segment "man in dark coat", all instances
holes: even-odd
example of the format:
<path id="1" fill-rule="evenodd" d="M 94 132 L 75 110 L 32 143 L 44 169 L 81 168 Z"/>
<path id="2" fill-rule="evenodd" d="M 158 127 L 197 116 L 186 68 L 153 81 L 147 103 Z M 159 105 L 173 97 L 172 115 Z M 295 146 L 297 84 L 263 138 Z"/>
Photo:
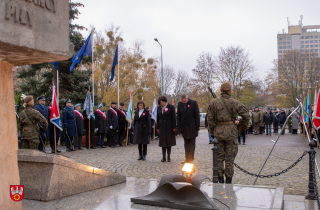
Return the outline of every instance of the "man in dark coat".
<path id="1" fill-rule="evenodd" d="M 177 122 L 178 120 L 177 126 L 181 131 L 181 133 L 184 139 L 185 155 L 185 159 L 186 159 L 182 164 L 186 162 L 192 162 L 194 159 L 195 145 L 196 137 L 198 136 L 198 132 L 200 128 L 200 117 L 198 105 L 196 101 L 187 98 L 186 94 L 181 94 L 180 96 L 180 100 L 181 100 L 178 104 L 178 115 Z"/>
<path id="2" fill-rule="evenodd" d="M 266 129 L 266 135 L 271 135 L 271 126 L 273 122 L 273 115 L 270 110 L 270 108 L 268 108 L 263 117 L 263 119 Z"/>
<path id="3" fill-rule="evenodd" d="M 73 137 L 76 136 L 77 136 L 77 129 L 75 115 L 74 111 L 72 107 L 72 104 L 70 99 L 67 99 L 65 103 L 66 106 L 65 107 L 62 112 L 64 129 L 65 138 L 65 142 L 67 150 L 66 150 L 67 152 L 74 151 L 75 151 L 72 145 L 73 145 Z"/>
<path id="4" fill-rule="evenodd" d="M 117 140 L 119 141 L 117 141 L 120 146 L 122 146 L 124 137 L 124 134 L 126 130 L 127 124 L 126 117 L 126 113 L 124 109 L 124 103 L 120 103 L 119 109 L 117 109 L 118 121 L 118 127 Z"/>
<path id="5" fill-rule="evenodd" d="M 276 109 L 274 109 L 273 119 L 273 123 L 274 133 L 278 133 L 278 129 L 279 125 L 278 126 L 279 122 L 279 117 L 278 110 Z"/>
<path id="6" fill-rule="evenodd" d="M 48 126 L 49 134 L 50 145 L 51 149 L 51 153 L 55 153 L 54 135 L 54 129 L 55 125 L 49 120 Z M 59 139 L 61 136 L 61 130 L 56 127 L 56 149 L 57 153 L 59 153 L 62 151 L 59 151 L 57 147 Z M 52 109 L 51 105 L 49 106 L 48 107 L 48 115 L 50 119 L 51 113 L 51 109 Z M 52 101 L 52 99 L 50 99 L 50 104 Z"/>
<path id="7" fill-rule="evenodd" d="M 48 123 L 50 118 L 48 114 L 48 109 L 45 105 L 45 98 L 44 96 L 40 96 L 39 98 L 38 96 L 38 105 L 35 106 L 35 109 L 41 113 L 47 120 Z M 45 149 L 44 145 L 46 144 L 46 139 L 50 138 L 49 137 L 49 131 L 47 128 L 45 131 L 45 135 L 42 135 L 40 131 L 39 137 L 39 141 L 40 141 L 38 148 L 40 151 L 44 151 L 45 153 Z M 40 123 L 40 130 L 43 127 Z"/>
<path id="8" fill-rule="evenodd" d="M 97 140 L 98 148 L 105 148 L 104 143 L 104 138 L 105 134 L 107 131 L 107 118 L 104 110 L 103 109 L 103 104 L 101 104 L 97 107 L 99 108 L 94 112 L 95 118 L 95 126 L 97 133 Z"/>
<path id="9" fill-rule="evenodd" d="M 94 145 L 94 136 L 95 124 L 95 120 L 93 116 L 91 116 L 89 117 L 86 112 L 86 110 L 83 111 L 84 123 L 84 127 L 86 131 L 86 149 L 89 149 L 89 130 L 90 132 L 90 149 L 96 149 L 96 147 Z M 90 130 L 89 127 L 89 118 L 90 120 Z"/>
<path id="10" fill-rule="evenodd" d="M 117 103 L 113 101 L 111 104 L 111 106 L 108 111 L 108 122 L 109 130 L 110 146 L 111 148 L 115 148 L 117 144 L 118 141 L 117 136 L 117 132 L 119 128 L 118 127 L 118 122 L 117 107 L 116 109 Z"/>
<path id="11" fill-rule="evenodd" d="M 76 123 L 77 127 L 77 134 L 74 138 L 74 145 L 76 150 L 83 150 L 82 147 L 82 139 L 84 127 L 84 118 L 81 112 L 81 106 L 80 104 L 76 104 L 74 108 L 75 108 L 74 112 L 75 112 Z"/>
<path id="12" fill-rule="evenodd" d="M 280 128 L 282 128 L 286 120 L 286 114 L 284 109 L 282 108 L 280 109 L 279 120 Z M 283 136 L 285 133 L 285 127 L 281 133 Z"/>
<path id="13" fill-rule="evenodd" d="M 161 161 L 161 162 L 165 162 L 166 160 L 171 163 L 171 147 L 176 145 L 176 135 L 175 137 L 176 129 L 176 124 L 175 107 L 167 102 L 167 98 L 164 96 L 160 96 L 158 100 L 159 107 L 158 105 L 157 110 L 157 131 L 159 134 L 159 146 L 162 147 L 162 151 L 163 157 Z M 166 150 L 167 152 L 167 159 L 166 156 Z"/>

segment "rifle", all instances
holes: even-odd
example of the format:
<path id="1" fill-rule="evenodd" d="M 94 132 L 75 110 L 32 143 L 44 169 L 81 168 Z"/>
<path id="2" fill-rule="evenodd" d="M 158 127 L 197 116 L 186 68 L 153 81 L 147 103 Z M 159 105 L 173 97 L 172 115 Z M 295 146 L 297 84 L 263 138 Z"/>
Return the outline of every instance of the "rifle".
<path id="1" fill-rule="evenodd" d="M 213 98 L 217 98 L 216 94 L 215 94 L 212 90 L 208 85 L 208 88 L 213 97 Z"/>

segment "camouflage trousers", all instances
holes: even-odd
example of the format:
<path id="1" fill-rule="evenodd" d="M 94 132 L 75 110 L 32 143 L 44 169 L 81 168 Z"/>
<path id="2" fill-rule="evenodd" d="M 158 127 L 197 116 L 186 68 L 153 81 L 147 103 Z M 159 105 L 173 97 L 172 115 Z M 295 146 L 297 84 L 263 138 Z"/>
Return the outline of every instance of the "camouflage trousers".
<path id="1" fill-rule="evenodd" d="M 232 161 L 234 161 L 236 156 L 238 152 L 238 144 L 236 140 L 230 140 L 226 141 L 222 140 L 218 140 L 219 143 L 218 144 L 219 151 L 218 152 L 218 175 L 219 177 L 223 177 L 225 174 L 225 177 L 230 178 L 232 178 L 234 173 L 234 167 L 232 163 L 226 158 L 224 153 L 220 150 L 220 148 L 227 154 Z"/>
<path id="2" fill-rule="evenodd" d="M 38 139 L 26 140 L 22 139 L 22 143 L 21 148 L 24 149 L 29 149 L 38 150 L 38 146 L 40 142 Z"/>

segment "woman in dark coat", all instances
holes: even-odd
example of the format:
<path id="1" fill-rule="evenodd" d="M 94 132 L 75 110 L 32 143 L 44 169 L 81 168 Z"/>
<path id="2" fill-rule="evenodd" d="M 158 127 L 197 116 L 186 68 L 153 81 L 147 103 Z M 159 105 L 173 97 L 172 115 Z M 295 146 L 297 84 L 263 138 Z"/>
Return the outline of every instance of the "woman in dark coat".
<path id="1" fill-rule="evenodd" d="M 176 124 L 175 107 L 172 105 L 167 103 L 167 98 L 164 96 L 160 96 L 158 100 L 159 105 L 157 109 L 157 131 L 159 134 L 159 146 L 162 147 L 162 153 L 163 157 L 161 161 L 161 162 L 165 162 L 166 161 L 171 162 L 170 156 L 171 152 L 171 147 L 176 145 L 176 135 L 175 137 L 176 129 Z M 166 151 L 167 153 L 167 160 L 166 157 Z"/>
<path id="2" fill-rule="evenodd" d="M 137 105 L 138 109 L 135 113 L 134 120 L 134 139 L 133 144 L 138 144 L 139 154 L 139 159 L 137 160 L 146 160 L 147 150 L 147 146 L 150 142 L 149 136 L 151 132 L 151 124 L 149 111 L 145 109 L 145 105 L 143 101 L 138 101 Z"/>

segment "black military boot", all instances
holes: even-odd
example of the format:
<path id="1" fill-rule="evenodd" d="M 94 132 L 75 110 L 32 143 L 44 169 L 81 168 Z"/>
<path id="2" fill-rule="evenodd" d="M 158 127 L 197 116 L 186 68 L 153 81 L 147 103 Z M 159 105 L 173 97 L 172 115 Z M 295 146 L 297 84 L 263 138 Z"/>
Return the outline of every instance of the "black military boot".
<path id="1" fill-rule="evenodd" d="M 170 154 L 168 154 L 167 157 L 167 162 L 171 162 Z"/>
<path id="2" fill-rule="evenodd" d="M 142 156 L 140 154 L 138 160 L 142 160 Z"/>
<path id="3" fill-rule="evenodd" d="M 55 148 L 53 147 L 51 147 L 51 153 L 55 153 Z"/>
<path id="4" fill-rule="evenodd" d="M 231 184 L 232 182 L 232 177 L 230 178 L 226 177 L 226 184 Z"/>
<path id="5" fill-rule="evenodd" d="M 67 152 L 71 152 L 70 148 L 70 144 L 67 144 L 66 146 L 66 150 Z"/>
<path id="6" fill-rule="evenodd" d="M 146 155 L 144 156 L 142 156 L 142 160 L 145 161 L 146 159 Z"/>
<path id="7" fill-rule="evenodd" d="M 220 183 L 224 183 L 224 177 L 218 177 L 219 184 Z"/>
<path id="8" fill-rule="evenodd" d="M 162 162 L 166 162 L 166 151 L 163 149 L 162 148 L 162 153 L 163 157 L 161 161 Z"/>

